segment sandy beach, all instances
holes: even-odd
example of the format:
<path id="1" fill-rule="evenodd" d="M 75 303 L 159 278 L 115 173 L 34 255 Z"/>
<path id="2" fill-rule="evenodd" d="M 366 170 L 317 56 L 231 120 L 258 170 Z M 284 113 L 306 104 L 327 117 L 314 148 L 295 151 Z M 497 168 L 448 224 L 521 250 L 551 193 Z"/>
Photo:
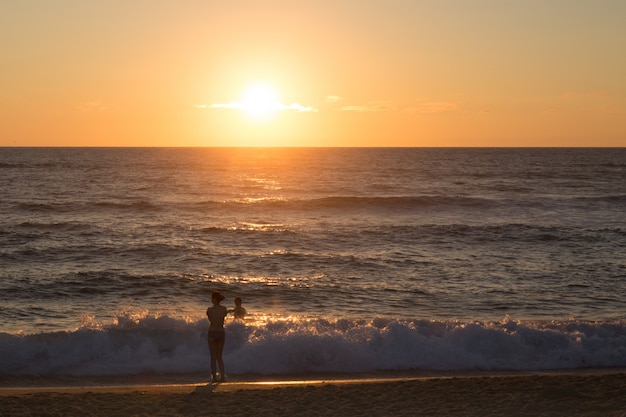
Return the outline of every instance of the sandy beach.
<path id="1" fill-rule="evenodd" d="M 372 379 L 321 379 L 317 380 L 245 382 L 173 384 L 45 387 L 0 387 L 0 408 L 2 416 L 220 416 L 348 416 L 365 415 L 390 416 L 626 416 L 626 372 L 604 373 L 530 374 L 518 375 L 431 377 Z"/>

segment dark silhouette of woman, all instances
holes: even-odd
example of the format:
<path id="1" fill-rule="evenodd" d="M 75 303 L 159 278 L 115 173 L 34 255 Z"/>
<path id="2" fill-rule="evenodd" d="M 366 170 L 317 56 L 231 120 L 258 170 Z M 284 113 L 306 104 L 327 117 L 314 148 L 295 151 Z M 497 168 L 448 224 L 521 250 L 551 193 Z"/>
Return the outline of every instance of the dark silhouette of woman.
<path id="1" fill-rule="evenodd" d="M 226 298 L 220 292 L 214 291 L 211 298 L 212 306 L 208 308 L 206 313 L 210 324 L 208 335 L 208 343 L 211 359 L 211 367 L 213 382 L 217 382 L 217 365 L 219 366 L 220 376 L 220 381 L 225 382 L 224 362 L 222 356 L 225 340 L 224 321 L 227 314 L 227 308 L 219 304 Z"/>

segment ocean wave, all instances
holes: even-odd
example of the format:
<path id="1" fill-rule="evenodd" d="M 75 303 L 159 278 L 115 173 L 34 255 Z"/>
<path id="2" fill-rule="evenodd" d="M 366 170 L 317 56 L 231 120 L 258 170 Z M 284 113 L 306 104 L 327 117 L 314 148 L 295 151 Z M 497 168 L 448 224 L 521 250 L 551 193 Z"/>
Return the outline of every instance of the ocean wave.
<path id="1" fill-rule="evenodd" d="M 4 169 L 23 168 L 24 166 L 24 164 L 18 163 L 4 162 L 0 162 L 0 169 Z"/>
<path id="2" fill-rule="evenodd" d="M 564 241 L 569 242 L 591 242 L 604 240 L 610 237 L 618 243 L 624 236 L 624 230 L 619 228 L 580 228 L 556 226 L 533 225 L 520 223 L 504 223 L 500 224 L 476 225 L 454 223 L 452 224 L 429 224 L 382 226 L 372 227 L 358 232 L 365 238 L 372 239 L 384 239 L 399 242 L 405 240 L 407 245 L 420 240 L 432 241 L 439 239 L 443 241 L 451 241 L 468 240 L 473 243 L 522 241 L 531 243 L 536 242 Z"/>
<path id="3" fill-rule="evenodd" d="M 465 209 L 494 207 L 498 204 L 496 200 L 466 197 L 448 196 L 369 197 L 345 196 L 303 199 L 299 198 L 292 199 L 280 198 L 259 198 L 210 200 L 186 203 L 182 202 L 156 203 L 149 200 L 127 201 L 102 200 L 79 202 L 27 202 L 14 204 L 13 211 L 32 214 L 95 213 L 113 213 L 124 212 L 140 214 L 168 210 L 198 212 L 204 213 L 219 210 L 224 210 L 236 212 L 253 210 L 292 211 L 296 212 L 333 211 L 341 210 L 346 211 L 397 212 L 414 211 L 435 208 L 445 208 L 449 209 L 460 208 Z"/>
<path id="4" fill-rule="evenodd" d="M 516 210 L 522 202 L 525 208 L 568 210 L 582 204 L 588 205 L 600 203 L 607 206 L 622 205 L 626 202 L 626 195 L 613 195 L 593 197 L 576 197 L 569 199 L 537 198 L 522 200 L 509 200 L 505 198 L 487 198 L 446 195 L 419 195 L 417 196 L 334 196 L 315 198 L 296 198 L 272 197 L 236 199 L 210 200 L 190 202 L 156 202 L 149 200 L 126 201 L 122 200 L 104 200 L 68 203 L 56 201 L 52 202 L 38 202 L 16 203 L 13 210 L 34 214 L 68 213 L 73 212 L 91 213 L 96 212 L 110 212 L 115 214 L 119 212 L 138 213 L 177 211 L 199 212 L 204 213 L 224 210 L 245 213 L 251 210 L 259 211 L 268 210 L 279 212 L 316 212 L 333 211 L 385 213 L 395 213 L 418 212 L 424 210 L 467 210 L 471 212 L 475 210 L 506 209 Z"/>
<path id="5" fill-rule="evenodd" d="M 626 204 L 626 194 L 618 194 L 614 195 L 606 195 L 594 197 L 578 197 L 574 199 L 585 203 L 591 203 L 598 202 L 623 205 Z"/>
<path id="6" fill-rule="evenodd" d="M 117 202 L 109 201 L 95 202 L 94 206 L 100 209 L 125 210 L 136 211 L 140 212 L 145 211 L 153 211 L 160 210 L 160 207 L 152 202 L 140 200 L 140 201 Z"/>
<path id="7" fill-rule="evenodd" d="M 76 208 L 75 204 L 63 203 L 18 203 L 15 208 L 19 211 L 29 212 L 34 213 L 42 213 L 63 212 L 67 212 L 75 210 Z"/>
<path id="8" fill-rule="evenodd" d="M 466 239 L 474 242 L 497 242 L 520 241 L 532 243 L 539 243 L 556 241 L 573 242 L 593 242 L 611 239 L 618 243 L 625 236 L 625 230 L 618 227 L 578 228 L 553 225 L 536 225 L 520 223 L 482 224 L 473 225 L 460 223 L 444 224 L 400 224 L 392 225 L 367 223 L 356 229 L 315 230 L 311 225 L 307 225 L 308 229 L 301 230 L 299 226 L 281 223 L 264 223 L 260 221 L 256 223 L 245 222 L 219 227 L 215 226 L 197 229 L 204 235 L 244 236 L 261 235 L 267 238 L 269 235 L 284 239 L 302 239 L 305 235 L 309 238 L 320 238 L 331 234 L 333 243 L 344 241 L 348 244 L 354 245 L 354 236 L 359 236 L 361 245 L 371 242 L 378 245 L 391 242 L 411 245 L 423 240 L 430 241 L 441 239 L 448 242 Z M 315 242 L 318 247 L 324 242 Z M 313 236 L 314 231 L 319 234 Z M 295 244 L 289 240 L 290 245 Z"/>
<path id="9" fill-rule="evenodd" d="M 94 227 L 91 225 L 74 221 L 64 222 L 45 222 L 28 221 L 20 223 L 16 226 L 21 229 L 26 229 L 33 230 L 37 232 L 48 231 L 77 231 L 90 230 Z"/>
<path id="10" fill-rule="evenodd" d="M 310 200 L 304 204 L 313 206 L 315 208 L 378 208 L 401 209 L 412 209 L 425 207 L 442 206 L 484 207 L 492 204 L 491 200 L 481 198 L 477 198 L 450 196 L 417 196 L 395 197 L 329 197 Z"/>
<path id="11" fill-rule="evenodd" d="M 19 203 L 15 205 L 15 210 L 32 213 L 64 213 L 85 211 L 86 212 L 91 212 L 95 210 L 101 211 L 105 210 L 138 212 L 149 211 L 155 211 L 160 210 L 160 206 L 147 201 L 125 201 L 121 202 L 111 201 L 90 201 L 92 202 L 75 203 L 52 202 L 42 203 Z"/>
<path id="12" fill-rule="evenodd" d="M 404 320 L 376 318 L 371 320 L 279 319 L 228 323 L 224 357 L 229 374 L 297 374 L 313 372 L 361 372 L 401 370 L 435 370 L 456 371 L 479 370 L 515 370 L 526 371 L 616 367 L 626 367 L 626 322 L 588 322 L 578 321 L 542 322 L 522 322 L 506 319 L 500 322 L 479 322 Z M 209 371 L 209 354 L 206 341 L 208 321 L 147 315 L 138 318 L 122 314 L 112 325 L 102 326 L 87 321 L 76 331 L 29 334 L 14 334 L 0 333 L 0 375 L 15 375 L 57 376 L 62 375 L 125 375 L 149 373 L 188 373 Z"/>
<path id="13" fill-rule="evenodd" d="M 442 206 L 453 207 L 490 207 L 497 203 L 493 199 L 455 196 L 428 196 L 400 196 L 378 197 L 348 196 L 333 196 L 317 198 L 300 199 L 271 198 L 220 200 L 210 200 L 188 204 L 189 209 L 202 210 L 221 208 L 262 207 L 286 210 L 306 210 L 343 209 L 347 210 L 360 209 L 383 209 L 404 210 Z"/>

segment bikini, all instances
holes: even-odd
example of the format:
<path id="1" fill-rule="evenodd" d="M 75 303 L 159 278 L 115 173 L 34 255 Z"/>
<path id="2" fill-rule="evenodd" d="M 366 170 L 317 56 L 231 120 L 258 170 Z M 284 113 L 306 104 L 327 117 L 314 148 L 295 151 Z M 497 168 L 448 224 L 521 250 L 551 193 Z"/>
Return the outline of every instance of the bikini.
<path id="1" fill-rule="evenodd" d="M 220 341 L 225 339 L 225 332 L 223 331 L 209 331 L 208 334 L 208 338 L 216 342 Z"/>

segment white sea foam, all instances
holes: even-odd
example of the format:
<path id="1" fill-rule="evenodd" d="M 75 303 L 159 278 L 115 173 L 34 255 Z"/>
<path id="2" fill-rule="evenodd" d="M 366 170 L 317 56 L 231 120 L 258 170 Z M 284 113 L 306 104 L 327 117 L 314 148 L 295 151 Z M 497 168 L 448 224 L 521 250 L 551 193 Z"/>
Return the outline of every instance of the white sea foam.
<path id="1" fill-rule="evenodd" d="M 370 320 L 308 320 L 291 318 L 253 323 L 231 322 L 227 327 L 227 340 L 224 357 L 228 374 L 285 374 L 411 370 L 437 370 L 456 371 L 479 370 L 547 370 L 607 367 L 626 367 L 626 322 L 600 323 L 574 321 L 522 323 L 506 319 L 499 323 L 378 319 Z M 209 372 L 209 355 L 206 340 L 207 320 L 186 321 L 165 316 L 157 317 L 148 315 L 140 318 L 120 317 L 115 324 L 98 328 L 86 326 L 75 331 L 21 335 L 0 334 L 0 374 L 49 376 L 70 375 L 126 375 L 152 373 L 167 374 Z"/>

